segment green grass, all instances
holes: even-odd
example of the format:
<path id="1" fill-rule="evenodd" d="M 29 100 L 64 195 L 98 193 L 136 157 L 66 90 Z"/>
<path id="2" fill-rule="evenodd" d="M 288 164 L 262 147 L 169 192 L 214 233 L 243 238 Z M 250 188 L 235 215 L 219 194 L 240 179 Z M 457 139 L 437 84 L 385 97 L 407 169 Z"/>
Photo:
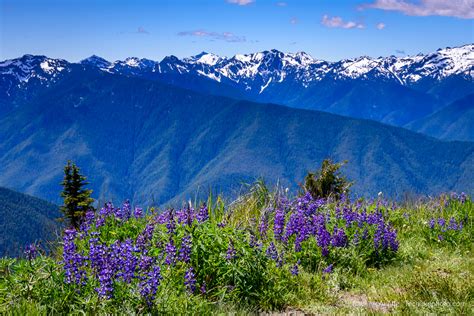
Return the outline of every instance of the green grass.
<path id="1" fill-rule="evenodd" d="M 444 196 L 434 199 L 416 202 L 407 202 L 387 213 L 389 221 L 397 230 L 400 248 L 396 256 L 382 263 L 368 265 L 356 248 L 348 248 L 339 252 L 333 273 L 327 274 L 320 272 L 325 266 L 324 259 L 317 257 L 319 264 L 315 269 L 306 269 L 301 266 L 299 275 L 293 277 L 289 272 L 292 262 L 285 263 L 284 268 L 277 268 L 274 262 L 250 248 L 245 241 L 248 232 L 257 230 L 254 218 L 259 218 L 275 206 L 276 200 L 283 192 L 269 190 L 261 182 L 235 202 L 227 206 L 222 200 L 210 201 L 210 223 L 193 228 L 193 251 L 192 264 L 199 269 L 197 280 L 208 280 L 209 290 L 206 294 L 188 294 L 182 283 L 184 267 L 178 264 L 174 269 L 163 269 L 163 278 L 152 309 L 142 302 L 131 285 L 116 285 L 117 294 L 113 299 L 105 300 L 97 296 L 92 282 L 81 288 L 65 284 L 63 267 L 58 263 L 61 259 L 61 248 L 49 256 L 40 256 L 33 260 L 4 258 L 0 260 L 0 314 L 14 315 L 77 314 L 143 314 L 150 313 L 183 314 L 254 314 L 263 311 L 286 311 L 321 314 L 375 314 L 392 313 L 421 315 L 428 314 L 474 314 L 474 281 L 473 230 L 474 206 L 471 200 L 461 203 Z M 108 241 L 134 238 L 145 228 L 146 220 L 134 219 L 123 225 L 108 221 L 101 231 Z M 430 219 L 440 217 L 465 219 L 463 230 L 454 233 L 445 231 L 442 241 L 438 237 L 441 232 L 429 228 Z M 240 254 L 231 265 L 221 255 L 226 251 L 230 239 Z M 156 230 L 153 241 L 158 243 L 165 234 L 165 227 Z M 227 222 L 227 228 L 219 229 L 216 223 Z M 178 235 L 187 232 L 178 228 Z M 86 245 L 78 241 L 78 248 Z M 235 285 L 231 290 L 227 284 Z"/>

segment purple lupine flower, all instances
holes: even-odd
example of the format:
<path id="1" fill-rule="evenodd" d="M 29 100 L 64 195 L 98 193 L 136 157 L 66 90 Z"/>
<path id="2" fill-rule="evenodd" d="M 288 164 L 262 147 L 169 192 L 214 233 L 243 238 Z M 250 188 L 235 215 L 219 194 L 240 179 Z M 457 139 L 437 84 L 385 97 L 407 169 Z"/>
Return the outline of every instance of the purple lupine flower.
<path id="1" fill-rule="evenodd" d="M 454 200 L 458 200 L 459 197 L 457 193 L 456 192 L 452 192 L 450 195 L 450 198 Z"/>
<path id="2" fill-rule="evenodd" d="M 206 294 L 207 290 L 205 281 L 204 280 L 200 288 L 201 295 L 202 293 L 203 295 Z"/>
<path id="3" fill-rule="evenodd" d="M 299 263 L 300 262 L 296 263 L 295 264 L 291 269 L 291 274 L 295 276 L 297 276 L 299 273 L 299 269 L 298 265 Z"/>
<path id="4" fill-rule="evenodd" d="M 90 227 L 94 220 L 95 216 L 95 212 L 91 210 L 87 210 L 89 211 L 86 211 L 85 216 L 80 226 L 80 231 L 86 233 L 89 231 Z"/>
<path id="5" fill-rule="evenodd" d="M 458 228 L 457 222 L 454 217 L 451 217 L 449 222 L 448 229 L 451 230 L 457 230 Z"/>
<path id="6" fill-rule="evenodd" d="M 165 251 L 166 255 L 165 264 L 170 265 L 174 265 L 176 260 L 175 258 L 176 256 L 176 249 L 174 245 L 174 242 L 172 238 L 171 237 L 168 243 L 167 243 L 165 247 Z"/>
<path id="7" fill-rule="evenodd" d="M 36 245 L 34 243 L 27 245 L 25 248 L 24 253 L 27 259 L 28 260 L 30 261 L 36 258 L 38 252 L 37 249 Z"/>
<path id="8" fill-rule="evenodd" d="M 172 212 L 172 210 L 167 210 L 157 215 L 154 221 L 159 224 L 164 224 L 168 222 Z"/>
<path id="9" fill-rule="evenodd" d="M 75 229 L 67 229 L 64 231 L 63 242 L 63 258 L 62 262 L 64 267 L 65 275 L 65 283 L 69 284 L 71 283 L 75 283 L 79 285 L 86 283 L 86 274 L 83 267 L 85 260 L 84 256 L 78 253 L 77 252 L 77 248 L 74 242 L 77 233 Z"/>
<path id="10" fill-rule="evenodd" d="M 328 248 L 330 244 L 331 240 L 331 236 L 324 225 L 319 225 L 318 230 L 317 228 L 317 233 L 316 237 L 318 246 L 321 248 L 323 256 L 327 256 L 329 252 L 328 253 Z"/>
<path id="11" fill-rule="evenodd" d="M 146 271 L 151 267 L 154 262 L 154 260 L 153 258 L 149 256 L 143 255 L 140 259 L 138 266 L 141 271 Z"/>
<path id="12" fill-rule="evenodd" d="M 302 250 L 301 241 L 297 239 L 295 240 L 294 247 L 294 251 L 296 252 L 300 252 Z"/>
<path id="13" fill-rule="evenodd" d="M 380 248 L 382 248 L 382 243 L 384 227 L 383 224 L 382 225 L 378 225 L 373 238 L 374 247 L 376 251 Z"/>
<path id="14" fill-rule="evenodd" d="M 366 227 L 363 232 L 362 239 L 365 240 L 368 238 L 368 230 Z"/>
<path id="15" fill-rule="evenodd" d="M 275 261 L 278 259 L 278 252 L 275 245 L 272 241 L 266 251 L 266 255 L 270 258 Z"/>
<path id="16" fill-rule="evenodd" d="M 96 221 L 96 227 L 98 228 L 104 225 L 105 223 L 105 217 L 98 217 Z"/>
<path id="17" fill-rule="evenodd" d="M 90 258 L 91 266 L 99 282 L 99 286 L 95 289 L 100 298 L 108 299 L 113 296 L 113 283 L 116 276 L 119 272 L 121 268 L 120 256 L 121 254 L 121 244 L 118 242 L 113 243 L 109 248 L 105 244 L 101 244 L 94 240 L 90 245 L 91 248 L 90 253 Z"/>
<path id="18" fill-rule="evenodd" d="M 99 239 L 95 237 L 89 239 L 89 259 L 90 265 L 93 270 L 98 270 L 101 265 L 103 265 L 103 258 L 105 255 L 106 249 L 105 251 L 105 246 L 99 243 Z"/>
<path id="19" fill-rule="evenodd" d="M 346 247 L 347 245 L 347 237 L 343 228 L 338 228 L 334 227 L 334 231 L 332 236 L 331 243 L 333 247 Z"/>
<path id="20" fill-rule="evenodd" d="M 324 273 L 322 274 L 328 274 L 332 273 L 333 269 L 333 264 L 331 264 L 325 268 L 322 272 Z"/>
<path id="21" fill-rule="evenodd" d="M 352 242 L 354 245 L 358 245 L 360 241 L 359 232 L 355 232 L 353 238 Z"/>
<path id="22" fill-rule="evenodd" d="M 262 242 L 258 241 L 257 240 L 255 236 L 251 233 L 250 235 L 250 239 L 249 244 L 251 247 L 256 249 L 257 250 L 261 251 L 263 245 Z"/>
<path id="23" fill-rule="evenodd" d="M 147 273 L 147 275 L 143 281 L 139 283 L 139 291 L 141 295 L 146 301 L 150 307 L 155 298 L 157 290 L 161 280 L 163 279 L 161 275 L 161 270 L 159 266 L 153 266 L 150 272 Z"/>
<path id="24" fill-rule="evenodd" d="M 168 235 L 173 235 L 176 227 L 176 222 L 174 217 L 173 210 L 170 210 L 168 215 L 166 224 L 167 230 Z"/>
<path id="25" fill-rule="evenodd" d="M 229 260 L 233 260 L 236 256 L 236 251 L 232 240 L 230 240 L 229 243 L 228 248 L 226 254 L 226 260 L 231 261 Z"/>
<path id="26" fill-rule="evenodd" d="M 265 215 L 262 215 L 261 219 L 260 220 L 259 226 L 258 228 L 261 239 L 264 240 L 266 237 L 267 232 L 268 228 L 267 220 L 266 219 Z"/>
<path id="27" fill-rule="evenodd" d="M 127 239 L 126 241 L 121 244 L 120 263 L 121 271 L 117 276 L 121 276 L 126 283 L 130 283 L 134 277 L 136 269 L 138 262 L 138 258 L 133 254 L 134 250 L 131 239 Z"/>
<path id="28" fill-rule="evenodd" d="M 143 209 L 138 207 L 137 206 L 134 210 L 134 217 L 138 219 L 138 218 L 142 218 L 143 216 Z"/>
<path id="29" fill-rule="evenodd" d="M 285 254 L 284 250 L 280 250 L 282 251 L 278 254 L 278 257 L 276 261 L 276 266 L 280 268 L 284 265 L 285 261 L 285 257 L 284 259 Z"/>
<path id="30" fill-rule="evenodd" d="M 192 236 L 188 235 L 183 237 L 181 243 L 181 247 L 179 251 L 178 260 L 187 263 L 190 261 L 191 251 L 192 244 L 191 237 Z"/>
<path id="31" fill-rule="evenodd" d="M 345 227 L 350 227 L 353 223 L 357 223 L 359 218 L 358 214 L 350 209 L 349 207 L 345 206 L 343 209 L 343 213 L 342 217 L 346 223 Z"/>
<path id="32" fill-rule="evenodd" d="M 113 215 L 115 211 L 115 210 L 112 203 L 111 202 L 107 202 L 99 211 L 99 212 L 98 216 L 96 220 L 96 227 L 100 227 L 104 225 L 106 220 L 108 217 Z"/>
<path id="33" fill-rule="evenodd" d="M 184 283 L 189 293 L 194 293 L 196 288 L 196 281 L 193 267 L 191 267 L 186 271 L 185 275 L 184 279 L 185 279 Z"/>
<path id="34" fill-rule="evenodd" d="M 254 235 L 252 234 L 254 233 L 250 233 L 250 239 L 249 243 L 250 247 L 254 248 L 255 246 L 256 248 L 257 242 L 257 241 Z"/>
<path id="35" fill-rule="evenodd" d="M 203 204 L 197 214 L 196 213 L 196 218 L 199 223 L 202 223 L 208 220 L 209 218 L 209 214 L 208 209 L 206 205 L 207 204 Z"/>
<path id="36" fill-rule="evenodd" d="M 176 210 L 176 215 L 178 223 L 184 225 L 187 223 L 187 209 L 185 208 L 186 209 L 181 209 L 177 211 Z"/>
<path id="37" fill-rule="evenodd" d="M 468 198 L 467 194 L 465 192 L 461 192 L 461 194 L 459 196 L 459 201 L 463 204 L 465 203 Z"/>
<path id="38" fill-rule="evenodd" d="M 176 212 L 176 216 L 179 224 L 186 225 L 190 226 L 194 220 L 195 216 L 195 211 L 192 207 L 188 206 L 188 207 L 182 209 Z"/>
<path id="39" fill-rule="evenodd" d="M 122 208 L 116 208 L 114 211 L 115 217 L 120 220 L 124 222 L 128 220 L 131 216 L 131 206 L 129 200 L 126 200 L 122 206 Z"/>
<path id="40" fill-rule="evenodd" d="M 113 293 L 113 278 L 114 274 L 112 268 L 107 265 L 100 269 L 98 277 L 100 286 L 96 289 L 98 295 L 102 298 L 108 299 L 112 297 Z"/>
<path id="41" fill-rule="evenodd" d="M 288 222 L 286 228 L 286 236 L 287 240 L 290 236 L 295 235 L 296 235 L 299 230 L 298 223 L 299 222 L 298 213 L 295 212 L 291 214 Z"/>
<path id="42" fill-rule="evenodd" d="M 429 222 L 429 227 L 430 229 L 434 229 L 435 225 L 435 219 L 433 218 L 431 218 Z"/>
<path id="43" fill-rule="evenodd" d="M 439 241 L 443 241 L 444 239 L 443 235 L 439 234 L 441 235 L 438 235 L 438 239 Z"/>
<path id="44" fill-rule="evenodd" d="M 147 248 L 148 249 L 154 233 L 155 226 L 152 222 L 151 224 L 147 224 L 145 228 L 140 234 L 137 238 L 136 242 L 136 246 L 143 252 L 147 252 Z"/>
<path id="45" fill-rule="evenodd" d="M 397 233 L 395 229 L 391 229 L 387 224 L 384 234 L 384 239 L 383 246 L 384 244 L 384 249 L 386 249 L 390 248 L 394 252 L 398 251 L 399 245 L 399 243 L 397 239 Z"/>
<path id="46" fill-rule="evenodd" d="M 284 211 L 280 208 L 277 208 L 275 212 L 274 225 L 273 230 L 274 228 L 274 233 L 275 239 L 280 241 L 282 240 L 282 236 L 285 224 L 285 215 Z"/>
<path id="47" fill-rule="evenodd" d="M 443 226 L 444 228 L 446 224 L 446 220 L 443 218 L 438 218 L 438 222 L 437 220 L 439 226 L 443 228 Z"/>

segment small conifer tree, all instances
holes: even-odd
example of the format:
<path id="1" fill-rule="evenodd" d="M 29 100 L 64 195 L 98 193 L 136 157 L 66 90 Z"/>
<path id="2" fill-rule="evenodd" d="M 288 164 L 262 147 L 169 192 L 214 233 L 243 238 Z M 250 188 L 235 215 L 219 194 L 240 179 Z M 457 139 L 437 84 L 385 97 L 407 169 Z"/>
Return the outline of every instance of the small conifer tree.
<path id="1" fill-rule="evenodd" d="M 323 198 L 332 197 L 339 199 L 343 194 L 347 194 L 352 183 L 351 183 L 341 174 L 339 170 L 346 162 L 340 163 L 334 163 L 329 159 L 325 159 L 322 163 L 320 169 L 315 172 L 308 172 L 305 178 L 304 189 L 305 191 L 310 193 L 313 198 Z"/>
<path id="2" fill-rule="evenodd" d="M 93 209 L 92 204 L 94 200 L 91 198 L 92 190 L 86 189 L 85 186 L 89 184 L 86 180 L 86 177 L 80 174 L 80 169 L 75 164 L 70 161 L 69 160 L 64 168 L 64 178 L 61 184 L 64 190 L 60 193 L 64 200 L 61 210 L 64 214 L 64 218 L 68 220 L 70 225 L 75 228 L 79 228 L 81 222 L 85 215 L 86 211 Z"/>

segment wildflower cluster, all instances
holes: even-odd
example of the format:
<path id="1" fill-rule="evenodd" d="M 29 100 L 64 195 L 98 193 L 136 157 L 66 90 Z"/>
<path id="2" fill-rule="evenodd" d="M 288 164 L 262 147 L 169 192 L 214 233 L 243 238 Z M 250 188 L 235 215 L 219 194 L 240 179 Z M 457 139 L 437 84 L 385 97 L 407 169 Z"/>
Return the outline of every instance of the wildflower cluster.
<path id="1" fill-rule="evenodd" d="M 432 217 L 428 220 L 427 225 L 429 229 L 428 232 L 428 239 L 439 242 L 447 242 L 458 243 L 463 236 L 465 229 L 469 221 L 469 212 L 462 213 L 457 210 L 463 204 L 471 203 L 469 197 L 464 193 L 459 194 L 455 193 L 451 193 L 447 198 L 442 196 L 439 204 L 434 207 L 432 211 Z M 468 210 L 467 207 L 462 209 Z"/>
<path id="2" fill-rule="evenodd" d="M 88 212 L 78 231 L 72 228 L 64 231 L 63 238 L 63 258 L 62 263 L 65 274 L 65 283 L 77 286 L 79 291 L 88 283 L 94 285 L 94 289 L 99 297 L 106 300 L 114 298 L 116 288 L 122 285 L 129 285 L 130 296 L 137 292 L 145 303 L 149 306 L 153 304 L 163 278 L 162 269 L 175 269 L 177 273 L 182 275 L 182 283 L 190 292 L 194 292 L 196 282 L 194 278 L 193 268 L 190 264 L 192 248 L 192 236 L 188 233 L 183 236 L 178 236 L 178 228 L 190 229 L 192 225 L 205 222 L 209 219 L 207 207 L 203 206 L 196 211 L 190 207 L 177 212 L 170 210 L 158 215 L 152 213 L 144 221 L 145 214 L 141 208 L 132 209 L 127 200 L 121 208 L 116 208 L 110 203 L 105 204 L 97 213 Z M 130 232 L 130 227 L 140 228 L 134 236 Z M 116 235 L 123 228 L 127 231 L 122 237 Z M 185 273 L 180 270 L 186 269 Z"/>
<path id="3" fill-rule="evenodd" d="M 273 238 L 267 245 L 265 252 L 268 258 L 273 259 L 278 267 L 285 263 L 294 262 L 291 271 L 293 275 L 297 275 L 300 263 L 307 268 L 321 268 L 321 262 L 326 262 L 331 268 L 324 272 L 332 271 L 332 264 L 337 264 L 339 255 L 349 248 L 355 248 L 359 255 L 369 264 L 374 263 L 376 264 L 393 257 L 397 252 L 399 245 L 396 231 L 387 220 L 390 209 L 385 201 L 366 203 L 360 203 L 350 204 L 346 198 L 337 203 L 330 203 L 324 199 L 315 199 L 308 193 L 289 202 L 285 200 L 277 204 L 270 216 L 271 217 Z M 257 236 L 267 236 L 266 226 L 261 224 L 257 228 L 258 232 Z M 252 244 L 259 243 L 252 234 Z"/>
<path id="4" fill-rule="evenodd" d="M 236 273 L 255 279 L 254 289 L 274 286 L 259 280 L 258 274 L 265 275 L 265 269 L 276 269 L 289 277 L 297 277 L 303 269 L 319 270 L 322 274 L 330 274 L 339 261 L 338 257 L 346 249 L 355 249 L 358 256 L 366 256 L 367 262 L 380 262 L 395 255 L 398 248 L 397 233 L 388 222 L 385 213 L 390 211 L 383 205 L 351 204 L 346 198 L 337 203 L 331 203 L 323 199 L 314 199 L 310 194 L 293 199 L 279 198 L 273 207 L 263 207 L 258 216 L 251 220 L 253 227 L 241 228 L 225 225 L 222 219 L 212 221 L 206 204 L 196 209 L 190 206 L 177 210 L 168 210 L 158 214 L 151 212 L 146 213 L 140 208 L 133 209 L 127 200 L 120 209 L 108 203 L 96 213 L 88 212 L 78 231 L 70 228 L 63 233 L 63 264 L 66 283 L 76 287 L 78 291 L 92 287 L 101 300 L 114 299 L 119 288 L 121 294 L 125 290 L 131 296 L 137 295 L 145 306 L 152 306 L 163 283 L 180 284 L 181 291 L 187 295 L 212 295 L 219 292 L 219 288 L 231 289 L 243 297 L 249 297 L 249 280 L 236 277 Z"/>

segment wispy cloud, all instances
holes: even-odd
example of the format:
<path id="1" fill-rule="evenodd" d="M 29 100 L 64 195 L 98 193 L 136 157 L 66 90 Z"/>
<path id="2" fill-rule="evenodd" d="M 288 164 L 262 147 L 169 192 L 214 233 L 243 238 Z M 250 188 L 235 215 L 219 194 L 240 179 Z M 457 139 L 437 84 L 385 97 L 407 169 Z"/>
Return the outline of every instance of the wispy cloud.
<path id="1" fill-rule="evenodd" d="M 141 34 L 150 34 L 148 31 L 141 26 L 140 25 L 137 29 L 136 33 Z"/>
<path id="2" fill-rule="evenodd" d="M 403 50 L 401 50 L 397 49 L 396 51 L 395 49 L 396 54 L 404 55 L 407 53 Z"/>
<path id="3" fill-rule="evenodd" d="M 298 24 L 299 20 L 295 17 L 294 17 L 290 19 L 290 24 L 294 24 L 292 25 Z"/>
<path id="4" fill-rule="evenodd" d="M 238 36 L 234 34 L 231 32 L 211 32 L 203 30 L 195 30 L 193 31 L 183 31 L 178 33 L 177 35 L 180 36 L 191 36 L 201 38 L 207 38 L 211 40 L 220 40 L 228 42 L 246 42 L 246 38 L 243 36 Z"/>
<path id="5" fill-rule="evenodd" d="M 387 26 L 383 23 L 378 23 L 376 26 L 376 27 L 378 30 L 382 30 Z"/>
<path id="6" fill-rule="evenodd" d="M 234 4 L 241 6 L 245 6 L 251 4 L 255 2 L 255 0 L 226 0 L 227 3 Z"/>
<path id="7" fill-rule="evenodd" d="M 422 0 L 418 1 L 402 0 L 377 0 L 372 3 L 363 4 L 358 8 L 363 9 L 368 8 L 402 12 L 403 14 L 413 16 L 446 16 L 467 19 L 474 19 L 474 0 Z"/>
<path id="8" fill-rule="evenodd" d="M 364 24 L 352 21 L 344 21 L 342 18 L 337 16 L 331 17 L 327 15 L 324 15 L 321 21 L 321 24 L 327 27 L 332 28 L 334 28 L 355 29 L 353 28 L 361 29 L 365 28 Z"/>
<path id="9" fill-rule="evenodd" d="M 281 7 L 285 7 L 287 6 L 287 2 L 281 1 L 277 2 L 276 1 L 275 5 Z"/>

